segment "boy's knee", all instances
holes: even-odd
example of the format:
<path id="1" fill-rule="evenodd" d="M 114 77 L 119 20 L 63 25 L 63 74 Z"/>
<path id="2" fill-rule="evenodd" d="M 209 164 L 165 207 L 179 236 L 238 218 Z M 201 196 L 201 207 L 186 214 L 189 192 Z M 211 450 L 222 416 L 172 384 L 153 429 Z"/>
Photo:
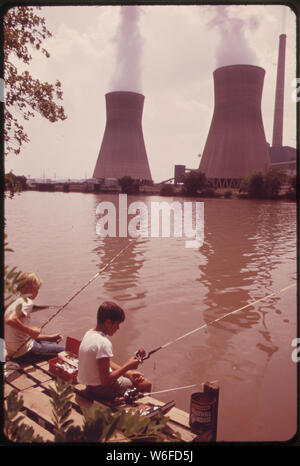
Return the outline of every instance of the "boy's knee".
<path id="1" fill-rule="evenodd" d="M 139 391 L 148 393 L 148 392 L 150 393 L 152 388 L 152 384 L 149 380 L 145 379 L 144 380 L 143 382 L 142 382 L 136 387 Z"/>

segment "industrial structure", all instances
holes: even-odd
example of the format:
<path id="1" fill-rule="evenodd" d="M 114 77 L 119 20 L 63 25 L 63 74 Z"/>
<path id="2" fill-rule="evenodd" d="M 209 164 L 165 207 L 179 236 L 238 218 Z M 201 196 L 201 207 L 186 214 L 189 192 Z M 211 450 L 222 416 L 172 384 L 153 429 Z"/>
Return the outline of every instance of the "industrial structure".
<path id="1" fill-rule="evenodd" d="M 261 103 L 265 70 L 259 66 L 237 64 L 219 68 L 214 71 L 214 97 L 215 101 L 213 117 L 199 167 L 199 171 L 205 173 L 206 177 L 212 181 L 215 187 L 239 187 L 241 179 L 256 171 L 266 172 L 270 165 L 270 158 L 268 145 L 266 141 L 261 111 Z"/>
<path id="2" fill-rule="evenodd" d="M 151 183 L 152 179 L 145 146 L 142 127 L 142 118 L 144 102 L 144 95 L 138 93 L 126 91 L 114 91 L 106 94 L 106 126 L 99 154 L 94 171 L 93 178 L 103 181 L 118 180 L 125 176 L 129 176 L 133 179 L 145 184 Z"/>
<path id="3" fill-rule="evenodd" d="M 274 113 L 273 132 L 272 145 L 270 148 L 270 157 L 272 166 L 277 166 L 282 169 L 284 169 L 289 174 L 296 174 L 296 148 L 288 146 L 283 146 L 283 133 L 284 111 L 284 96 L 285 74 L 285 61 L 286 39 L 286 34 L 281 34 L 279 38 L 279 43 L 278 58 L 276 82 L 275 99 Z"/>

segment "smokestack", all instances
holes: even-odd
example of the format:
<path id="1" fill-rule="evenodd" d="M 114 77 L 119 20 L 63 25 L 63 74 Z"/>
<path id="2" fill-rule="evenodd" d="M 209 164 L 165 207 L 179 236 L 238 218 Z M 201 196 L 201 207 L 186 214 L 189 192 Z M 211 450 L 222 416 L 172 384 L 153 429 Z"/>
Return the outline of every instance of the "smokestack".
<path id="1" fill-rule="evenodd" d="M 207 178 L 214 179 L 216 184 L 220 186 L 233 186 L 238 185 L 240 179 L 255 171 L 266 171 L 270 163 L 269 152 L 264 130 L 261 111 L 261 102 L 265 70 L 260 67 L 251 65 L 232 65 L 215 69 L 214 74 L 214 89 L 215 101 L 214 112 L 209 132 L 200 164 L 199 170 L 205 174 Z M 226 184 L 220 184 L 226 179 Z"/>
<path id="2" fill-rule="evenodd" d="M 142 126 L 142 117 L 144 101 L 144 95 L 135 92 L 121 91 L 116 91 L 106 94 L 106 126 L 98 158 L 93 175 L 94 178 L 102 179 L 113 178 L 119 179 L 126 175 L 136 180 L 152 181 L 143 135 Z"/>
<path id="3" fill-rule="evenodd" d="M 283 134 L 283 125 L 284 103 L 284 92 L 285 70 L 285 60 L 286 38 L 286 34 L 281 34 L 279 38 L 278 62 L 277 67 L 276 92 L 275 97 L 274 119 L 273 126 L 273 135 L 272 146 L 282 146 Z"/>

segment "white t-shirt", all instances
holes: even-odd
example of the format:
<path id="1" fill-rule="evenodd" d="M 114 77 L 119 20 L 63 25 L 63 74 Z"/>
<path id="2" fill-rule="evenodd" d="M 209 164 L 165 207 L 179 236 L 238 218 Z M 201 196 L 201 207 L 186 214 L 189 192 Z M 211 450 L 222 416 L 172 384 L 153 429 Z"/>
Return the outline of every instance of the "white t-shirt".
<path id="1" fill-rule="evenodd" d="M 80 344 L 79 351 L 78 378 L 79 383 L 86 385 L 101 385 L 101 381 L 98 368 L 97 359 L 105 357 L 113 358 L 112 343 L 103 332 L 91 329 L 86 332 Z"/>
<path id="2" fill-rule="evenodd" d="M 14 328 L 9 325 L 5 324 L 4 329 L 4 335 L 6 348 L 8 357 L 12 356 L 17 357 L 27 353 L 32 347 L 35 341 L 28 335 Z M 16 310 L 17 315 L 20 320 L 26 325 L 30 326 L 30 314 L 33 308 L 34 302 L 30 298 L 25 299 L 21 297 L 9 305 L 4 314 L 4 320 L 14 310 Z"/>

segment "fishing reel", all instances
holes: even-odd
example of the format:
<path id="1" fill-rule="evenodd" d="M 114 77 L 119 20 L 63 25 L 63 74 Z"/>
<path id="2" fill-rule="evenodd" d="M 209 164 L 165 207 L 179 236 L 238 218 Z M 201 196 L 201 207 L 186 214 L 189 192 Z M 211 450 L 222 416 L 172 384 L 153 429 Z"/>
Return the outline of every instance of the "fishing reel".
<path id="1" fill-rule="evenodd" d="M 133 389 L 127 389 L 124 394 L 123 396 L 125 402 L 130 404 L 137 400 L 137 399 L 142 397 L 143 396 L 142 394 L 138 392 L 136 388 L 131 388 Z"/>
<path id="2" fill-rule="evenodd" d="M 146 351 L 142 348 L 139 349 L 135 354 L 135 355 L 141 364 L 144 360 L 151 358 L 150 357 L 151 355 L 157 351 L 163 348 L 162 346 L 159 347 L 149 352 L 148 351 L 148 355 L 146 355 Z"/>
<path id="3" fill-rule="evenodd" d="M 135 354 L 135 355 L 139 361 L 140 364 L 143 363 L 144 358 L 145 360 L 146 355 L 146 351 L 142 348 L 140 348 Z"/>

